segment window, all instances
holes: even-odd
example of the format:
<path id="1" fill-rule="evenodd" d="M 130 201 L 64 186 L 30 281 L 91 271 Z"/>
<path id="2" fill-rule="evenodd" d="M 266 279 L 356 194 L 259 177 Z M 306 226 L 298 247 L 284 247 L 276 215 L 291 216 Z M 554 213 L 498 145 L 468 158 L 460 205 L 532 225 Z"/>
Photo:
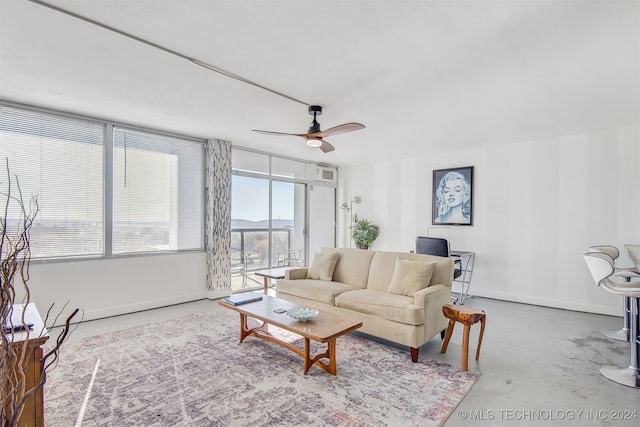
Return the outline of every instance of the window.
<path id="1" fill-rule="evenodd" d="M 249 271 L 273 267 L 308 265 L 309 255 L 323 246 L 333 246 L 335 242 L 335 180 L 324 182 L 316 177 L 315 172 L 317 165 L 294 159 L 234 147 L 232 151 L 232 160 L 231 219 L 232 225 L 231 246 L 246 253 Z M 307 205 L 314 207 L 312 212 L 307 211 Z M 314 230 L 309 228 L 310 220 Z M 325 167 L 337 171 L 332 166 Z"/>
<path id="2" fill-rule="evenodd" d="M 0 155 L 2 176 L 0 180 L 2 191 L 7 189 L 7 160 L 13 183 L 13 195 L 17 194 L 15 177 L 17 177 L 25 204 L 33 197 L 37 199 L 39 210 L 31 230 L 30 238 L 32 258 L 102 255 L 104 246 L 103 219 L 103 144 L 105 133 L 105 125 L 41 112 L 20 109 L 0 105 Z M 16 203 L 7 216 L 9 229 L 18 226 L 19 214 Z"/>
<path id="3" fill-rule="evenodd" d="M 121 128 L 114 128 L 113 230 L 113 254 L 160 251 L 199 249 L 203 248 L 203 165 L 204 147 L 201 143 Z"/>
<path id="4" fill-rule="evenodd" d="M 302 266 L 305 247 L 305 220 L 306 184 L 272 180 L 272 238 L 271 242 L 272 252 L 271 266 Z M 288 251 L 294 251 L 296 259 L 301 261 L 292 264 L 289 259 L 294 255 L 287 255 Z"/>
<path id="5" fill-rule="evenodd" d="M 231 192 L 231 247 L 247 253 L 250 269 L 258 269 L 269 268 L 269 180 L 264 178 L 247 177 L 234 175 L 232 179 Z"/>
<path id="6" fill-rule="evenodd" d="M 59 114 L 43 110 L 29 109 L 2 103 L 0 109 L 0 189 L 6 190 L 6 158 L 12 176 L 17 176 L 26 203 L 34 196 L 38 199 L 39 211 L 31 231 L 31 249 L 33 259 L 90 256 L 204 249 L 204 141 L 165 135 L 122 127 L 109 122 Z M 16 227 L 19 214 L 16 205 L 7 217 L 11 227 Z"/>

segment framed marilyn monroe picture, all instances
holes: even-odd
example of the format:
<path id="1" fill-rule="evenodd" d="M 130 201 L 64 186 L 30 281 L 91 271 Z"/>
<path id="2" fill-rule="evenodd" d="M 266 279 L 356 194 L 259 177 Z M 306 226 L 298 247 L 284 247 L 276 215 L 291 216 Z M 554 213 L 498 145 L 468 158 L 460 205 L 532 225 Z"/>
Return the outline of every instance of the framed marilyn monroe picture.
<path id="1" fill-rule="evenodd" d="M 437 225 L 473 225 L 473 166 L 435 170 L 433 171 L 432 192 L 432 224 Z"/>

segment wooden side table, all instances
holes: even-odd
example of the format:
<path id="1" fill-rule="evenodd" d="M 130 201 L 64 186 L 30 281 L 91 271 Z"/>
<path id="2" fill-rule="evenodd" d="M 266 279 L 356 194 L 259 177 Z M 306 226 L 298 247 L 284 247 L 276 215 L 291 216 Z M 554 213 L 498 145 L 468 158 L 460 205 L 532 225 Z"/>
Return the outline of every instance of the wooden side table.
<path id="1" fill-rule="evenodd" d="M 482 341 L 485 326 L 486 314 L 484 310 L 478 309 L 470 306 L 446 304 L 442 308 L 444 316 L 449 319 L 449 323 L 440 353 L 445 353 L 449 343 L 456 322 L 460 322 L 464 325 L 464 329 L 462 347 L 462 362 L 461 371 L 468 371 L 468 356 L 469 336 L 471 325 L 480 322 L 481 326 L 476 353 L 476 360 L 479 360 L 479 357 Z"/>
<path id="2" fill-rule="evenodd" d="M 263 277 L 264 294 L 267 294 L 268 292 L 269 279 L 284 279 L 285 275 L 285 271 L 289 268 L 273 268 L 271 269 L 259 270 L 254 273 L 255 275 Z"/>

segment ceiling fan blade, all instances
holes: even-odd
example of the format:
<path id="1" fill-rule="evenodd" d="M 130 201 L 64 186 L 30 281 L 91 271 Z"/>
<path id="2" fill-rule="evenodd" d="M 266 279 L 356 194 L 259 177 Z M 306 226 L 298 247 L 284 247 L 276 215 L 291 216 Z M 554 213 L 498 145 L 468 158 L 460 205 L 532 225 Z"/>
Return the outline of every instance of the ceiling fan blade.
<path id="1" fill-rule="evenodd" d="M 300 137 L 305 137 L 308 135 L 306 134 L 290 133 L 278 132 L 262 130 L 255 130 L 255 129 L 251 131 L 261 134 L 272 135 L 297 136 Z"/>
<path id="2" fill-rule="evenodd" d="M 320 124 L 316 121 L 316 116 L 322 113 L 322 106 L 309 106 L 309 114 L 313 116 L 313 120 L 307 132 L 308 133 L 291 133 L 252 129 L 253 132 L 266 135 L 285 136 L 294 136 L 301 137 L 306 139 L 306 145 L 310 147 L 319 147 L 325 154 L 335 150 L 334 146 L 323 139 L 325 137 L 337 135 L 366 128 L 361 124 L 352 122 L 343 124 L 324 130 L 320 130 Z"/>
<path id="3" fill-rule="evenodd" d="M 324 137 L 331 136 L 358 130 L 365 128 L 365 126 L 361 124 L 357 123 L 347 123 L 340 125 L 324 130 L 313 135 L 313 136 L 317 136 L 322 138 Z"/>
<path id="4" fill-rule="evenodd" d="M 327 153 L 335 150 L 335 148 L 329 143 L 323 140 L 322 139 L 322 144 L 319 148 L 325 153 Z"/>

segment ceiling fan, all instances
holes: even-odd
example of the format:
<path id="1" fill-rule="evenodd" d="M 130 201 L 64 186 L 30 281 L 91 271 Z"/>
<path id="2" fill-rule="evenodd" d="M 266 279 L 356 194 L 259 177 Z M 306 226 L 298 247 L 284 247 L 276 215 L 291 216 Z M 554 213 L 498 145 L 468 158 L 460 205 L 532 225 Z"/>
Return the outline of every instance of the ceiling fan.
<path id="1" fill-rule="evenodd" d="M 271 135 L 299 136 L 306 139 L 307 146 L 312 147 L 319 147 L 325 154 L 336 149 L 329 143 L 322 138 L 326 137 L 336 135 L 362 129 L 366 127 L 364 125 L 357 123 L 346 123 L 324 130 L 324 131 L 320 129 L 320 125 L 316 119 L 316 116 L 322 114 L 322 106 L 308 106 L 308 114 L 313 115 L 313 119 L 307 132 L 308 133 L 289 133 L 260 130 L 251 130 L 257 133 Z"/>

